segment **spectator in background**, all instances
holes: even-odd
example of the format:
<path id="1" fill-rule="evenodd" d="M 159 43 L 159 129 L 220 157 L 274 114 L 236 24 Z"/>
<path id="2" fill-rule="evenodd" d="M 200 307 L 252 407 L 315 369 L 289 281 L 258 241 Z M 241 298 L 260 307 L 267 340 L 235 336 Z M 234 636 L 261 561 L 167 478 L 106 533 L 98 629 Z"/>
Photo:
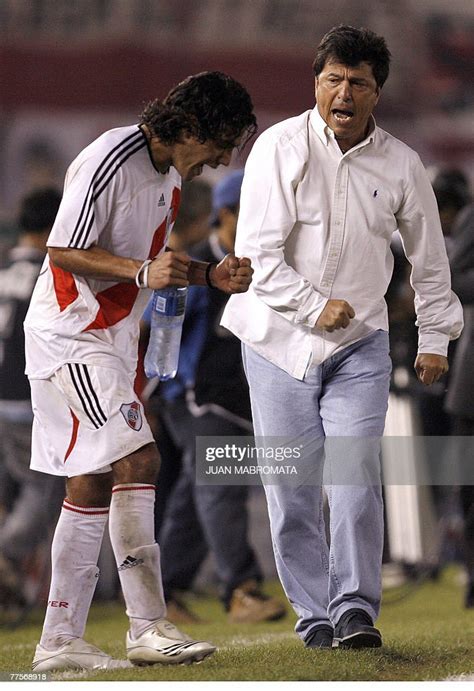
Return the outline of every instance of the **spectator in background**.
<path id="1" fill-rule="evenodd" d="M 445 409 L 451 417 L 451 433 L 456 436 L 468 437 L 464 452 L 461 448 L 459 461 L 464 465 L 472 463 L 472 443 L 474 435 L 474 399 L 473 392 L 474 370 L 474 204 L 470 203 L 460 210 L 453 221 L 449 254 L 453 288 L 458 295 L 463 305 L 465 325 L 463 332 L 455 350 L 445 401 Z M 467 584 L 465 596 L 465 607 L 474 608 L 474 487 L 471 483 L 460 486 L 460 498 L 464 521 L 464 556 L 467 574 Z"/>
<path id="2" fill-rule="evenodd" d="M 381 603 L 381 570 L 384 527 L 378 441 L 384 430 L 391 369 L 385 296 L 392 272 L 391 237 L 398 227 L 411 265 L 419 336 L 415 370 L 423 385 L 434 384 L 448 369 L 447 343 L 462 332 L 462 309 L 450 288 L 449 268 L 433 192 L 418 154 L 377 126 L 372 115 L 389 72 L 390 54 L 384 39 L 370 31 L 343 25 L 331 29 L 320 42 L 314 62 L 316 107 L 267 129 L 256 141 L 246 163 L 235 251 L 251 256 L 256 274 L 247 295 L 230 298 L 221 323 L 243 340 L 243 360 L 249 382 L 255 433 L 260 437 L 280 436 L 293 441 L 310 441 L 319 450 L 334 450 L 334 438 L 350 438 L 350 449 L 333 454 L 332 464 L 343 473 L 341 480 L 328 482 L 330 547 L 326 542 L 320 478 L 308 482 L 305 476 L 298 483 L 265 484 L 277 568 L 286 593 L 298 616 L 296 631 L 307 647 L 379 647 L 383 640 L 374 625 Z M 314 471 L 323 467 L 322 453 L 308 455 Z"/>
<path id="3" fill-rule="evenodd" d="M 46 242 L 61 201 L 61 193 L 53 188 L 41 188 L 30 193 L 22 200 L 19 217 L 20 234 L 16 246 L 9 251 L 9 265 L 0 272 L 0 441 L 3 464 L 2 501 L 9 510 L 0 529 L 0 607 L 25 603 L 21 573 L 22 562 L 31 555 L 38 543 L 44 539 L 57 517 L 64 492 L 64 479 L 29 470 L 31 451 L 31 432 L 33 417 L 28 379 L 24 374 L 25 362 L 23 323 L 34 287 L 46 254 Z M 13 495 L 14 501 L 8 506 Z"/>
<path id="4" fill-rule="evenodd" d="M 457 280 L 463 291 L 463 295 L 459 295 L 462 303 L 469 299 L 464 272 L 469 264 L 469 228 L 456 228 L 461 212 L 470 201 L 469 181 L 462 170 L 449 167 L 436 167 L 429 171 L 438 207 L 445 244 L 449 257 L 456 244 L 457 248 L 454 269 L 458 274 Z M 466 395 L 461 393 L 465 382 L 470 381 L 466 373 L 460 376 L 459 363 L 456 353 L 461 341 L 453 341 L 450 346 L 449 355 L 458 360 L 457 368 L 448 374 L 447 384 L 440 382 L 429 388 L 418 387 L 416 399 L 424 435 L 438 437 L 438 449 L 440 456 L 447 456 L 451 447 L 449 435 L 459 435 L 460 431 L 455 431 L 454 426 L 459 427 L 460 421 L 451 415 L 446 404 L 446 394 L 449 389 L 451 399 L 460 402 Z M 460 490 L 457 486 L 434 485 L 433 495 L 439 519 L 440 548 L 439 567 L 446 563 L 460 558 L 463 549 L 460 517 L 459 513 L 464 508 L 459 506 L 459 492 L 465 499 L 460 503 L 466 508 L 466 491 L 469 495 L 469 488 L 465 487 Z M 459 262 L 459 246 L 467 251 L 463 264 Z M 463 348 L 466 348 L 466 333 L 469 329 L 467 324 L 464 333 Z M 450 269 L 454 287 L 453 264 Z M 463 312 L 466 318 L 466 306 Z"/>
<path id="5" fill-rule="evenodd" d="M 452 241 L 452 230 L 455 219 L 459 212 L 467 203 L 469 196 L 468 182 L 462 171 L 450 169 L 440 169 L 433 175 L 432 184 L 437 203 L 446 250 L 449 251 Z M 424 387 L 417 387 L 417 403 L 420 415 L 423 436 L 449 436 L 451 428 L 450 420 L 443 407 L 446 388 L 445 382 L 439 382 L 428 388 Z M 457 346 L 454 341 L 451 345 L 451 350 Z"/>
<path id="6" fill-rule="evenodd" d="M 179 212 L 173 230 L 173 234 L 170 239 L 171 244 L 171 248 L 177 251 L 181 250 L 188 251 L 189 248 L 203 240 L 208 236 L 209 232 L 208 220 L 212 204 L 212 188 L 210 184 L 204 180 L 197 179 L 190 182 L 184 182 L 181 189 L 181 196 Z"/>
<path id="7" fill-rule="evenodd" d="M 160 534 L 163 517 L 171 490 L 180 472 L 181 466 L 181 450 L 177 448 L 163 419 L 160 395 L 162 387 L 156 392 L 157 381 L 147 382 L 142 366 L 139 373 L 141 396 L 146 408 L 147 418 L 155 437 L 162 461 L 156 490 L 155 511 L 155 525 L 156 535 Z M 177 251 L 189 252 L 190 247 L 209 235 L 209 218 L 212 208 L 212 186 L 204 180 L 196 179 L 190 182 L 183 182 L 182 187 L 179 211 L 168 246 Z M 144 358 L 150 325 L 143 320 L 141 324 L 141 353 Z M 183 619 L 173 618 L 176 623 L 185 623 Z M 166 388 L 174 386 L 169 383 Z"/>
<path id="8" fill-rule="evenodd" d="M 213 486 L 196 484 L 195 440 L 197 436 L 239 436 L 252 433 L 251 416 L 248 387 L 242 367 L 239 340 L 220 327 L 219 322 L 228 297 L 220 292 L 192 287 L 189 292 L 182 338 L 178 371 L 175 379 L 160 385 L 165 425 L 177 447 L 182 450 L 182 470 L 169 498 L 159 541 L 162 555 L 163 584 L 168 607 L 168 616 L 179 622 L 196 620 L 183 601 L 179 591 L 189 590 L 198 571 L 209 550 L 213 553 L 222 593 L 222 601 L 232 622 L 253 622 L 275 620 L 285 615 L 285 607 L 281 602 L 264 594 L 261 589 L 262 573 L 255 554 L 248 540 L 247 486 Z M 219 182 L 213 190 L 213 231 L 208 238 L 189 250 L 192 257 L 206 262 L 219 262 L 229 252 L 233 252 L 243 171 L 234 171 Z M 186 206 L 180 229 L 187 236 L 185 218 L 192 216 Z"/>
<path id="9" fill-rule="evenodd" d="M 454 227 L 459 218 L 459 212 L 470 202 L 470 195 L 469 182 L 466 175 L 460 169 L 446 168 L 435 168 L 432 172 L 432 185 L 436 197 L 443 233 L 448 250 L 454 241 L 453 236 Z"/>
<path id="10" fill-rule="evenodd" d="M 422 434 L 427 436 L 449 434 L 450 430 L 450 421 L 443 408 L 445 389 L 445 382 L 440 382 L 430 387 L 424 387 L 416 380 L 415 373 L 411 376 L 411 363 L 416 356 L 417 344 L 417 329 L 415 323 L 416 316 L 413 303 L 414 294 L 410 282 L 410 265 L 406 258 L 400 236 L 397 232 L 392 238 L 391 249 L 394 256 L 394 268 L 390 284 L 385 298 L 389 307 L 390 331 L 390 352 L 394 368 L 394 375 L 399 366 L 404 368 L 410 377 L 395 377 L 394 388 L 398 391 L 398 381 L 401 385 L 400 391 L 409 391 L 414 396 L 422 427 Z M 440 169 L 436 167 L 428 170 L 437 201 L 444 241 L 448 252 L 452 241 L 452 227 L 457 215 L 469 200 L 469 188 L 467 178 L 461 171 L 454 169 Z M 456 348 L 455 340 L 450 347 Z"/>
<path id="11" fill-rule="evenodd" d="M 447 458 L 451 447 L 450 437 L 453 422 L 445 407 L 446 392 L 451 376 L 451 371 L 446 380 L 437 382 L 428 388 L 421 385 L 411 368 L 411 363 L 416 355 L 417 345 L 417 332 L 413 299 L 413 290 L 409 282 L 411 268 L 405 256 L 400 236 L 397 232 L 393 238 L 391 247 L 395 260 L 391 283 L 385 297 L 389 307 L 390 329 L 390 353 L 393 364 L 392 389 L 395 393 L 408 394 L 411 398 L 416 420 L 419 424 L 419 433 L 427 437 L 436 436 L 439 457 Z M 436 197 L 445 246 L 449 252 L 453 242 L 453 228 L 456 218 L 469 199 L 469 186 L 467 178 L 460 169 L 434 167 L 427 170 Z M 433 575 L 438 574 L 443 565 L 459 558 L 461 545 L 461 527 L 458 487 L 437 484 L 431 487 L 438 523 L 439 547 L 436 564 L 433 569 Z M 449 348 L 450 357 L 455 354 L 459 341 L 451 341 Z"/>

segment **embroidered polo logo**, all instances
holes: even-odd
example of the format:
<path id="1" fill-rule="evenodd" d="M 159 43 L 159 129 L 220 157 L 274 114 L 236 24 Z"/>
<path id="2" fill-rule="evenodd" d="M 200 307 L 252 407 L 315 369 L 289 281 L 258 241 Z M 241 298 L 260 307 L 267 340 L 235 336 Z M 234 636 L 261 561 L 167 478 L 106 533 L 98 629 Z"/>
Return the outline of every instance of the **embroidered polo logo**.
<path id="1" fill-rule="evenodd" d="M 134 402 L 127 404 L 121 404 L 120 410 L 128 426 L 135 431 L 139 431 L 142 426 L 142 417 L 140 407 L 138 402 L 134 401 Z"/>
<path id="2" fill-rule="evenodd" d="M 165 198 L 163 193 L 162 193 L 159 199 L 158 203 L 158 207 L 161 207 L 165 206 Z"/>

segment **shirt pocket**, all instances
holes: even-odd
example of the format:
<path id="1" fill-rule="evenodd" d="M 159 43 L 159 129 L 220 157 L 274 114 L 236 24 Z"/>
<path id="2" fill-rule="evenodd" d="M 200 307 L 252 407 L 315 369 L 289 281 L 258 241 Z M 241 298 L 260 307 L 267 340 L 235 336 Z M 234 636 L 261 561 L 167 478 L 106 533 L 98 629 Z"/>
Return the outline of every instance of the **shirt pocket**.
<path id="1" fill-rule="evenodd" d="M 355 208 L 354 213 L 369 236 L 380 237 L 384 237 L 389 241 L 392 235 L 397 229 L 397 222 L 395 216 L 395 203 L 392 194 L 380 184 L 373 183 L 369 183 L 359 190 L 354 203 Z M 349 203 L 352 208 L 351 200 L 350 199 Z"/>

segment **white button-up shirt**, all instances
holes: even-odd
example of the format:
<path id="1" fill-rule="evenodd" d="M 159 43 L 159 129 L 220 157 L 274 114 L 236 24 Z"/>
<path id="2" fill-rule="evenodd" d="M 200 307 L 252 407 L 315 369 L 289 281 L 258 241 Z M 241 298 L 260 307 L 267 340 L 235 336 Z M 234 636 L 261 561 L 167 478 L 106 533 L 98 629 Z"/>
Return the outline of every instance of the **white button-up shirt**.
<path id="1" fill-rule="evenodd" d="M 393 231 L 400 230 L 406 255 L 412 265 L 411 282 L 414 289 L 420 352 L 446 355 L 449 340 L 458 337 L 462 328 L 462 307 L 450 287 L 450 273 L 434 193 L 417 153 L 373 123 L 368 137 L 343 155 L 330 129 L 315 109 L 289 119 L 266 130 L 257 140 L 248 158 L 242 189 L 236 243 L 236 255 L 250 257 L 255 273 L 248 293 L 231 296 L 221 323 L 261 355 L 298 379 L 303 379 L 310 363 L 321 363 L 337 351 L 379 329 L 388 330 L 387 308 L 384 298 L 392 273 L 393 261 L 390 245 Z M 347 300 L 356 312 L 348 327 L 329 333 L 314 326 L 329 298 Z"/>

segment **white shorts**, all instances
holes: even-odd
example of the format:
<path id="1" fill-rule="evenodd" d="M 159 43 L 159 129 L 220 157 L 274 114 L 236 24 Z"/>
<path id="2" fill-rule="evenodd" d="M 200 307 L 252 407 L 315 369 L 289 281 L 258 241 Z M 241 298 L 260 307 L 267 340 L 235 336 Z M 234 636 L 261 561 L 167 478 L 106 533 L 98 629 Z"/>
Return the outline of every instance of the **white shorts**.
<path id="1" fill-rule="evenodd" d="M 71 477 L 79 475 L 110 471 L 112 463 L 125 457 L 154 440 L 151 430 L 145 418 L 143 408 L 133 388 L 133 384 L 125 374 L 115 369 L 76 363 L 64 365 L 48 379 L 34 379 L 30 381 L 34 416 L 32 436 L 32 451 L 31 468 L 46 473 Z"/>

